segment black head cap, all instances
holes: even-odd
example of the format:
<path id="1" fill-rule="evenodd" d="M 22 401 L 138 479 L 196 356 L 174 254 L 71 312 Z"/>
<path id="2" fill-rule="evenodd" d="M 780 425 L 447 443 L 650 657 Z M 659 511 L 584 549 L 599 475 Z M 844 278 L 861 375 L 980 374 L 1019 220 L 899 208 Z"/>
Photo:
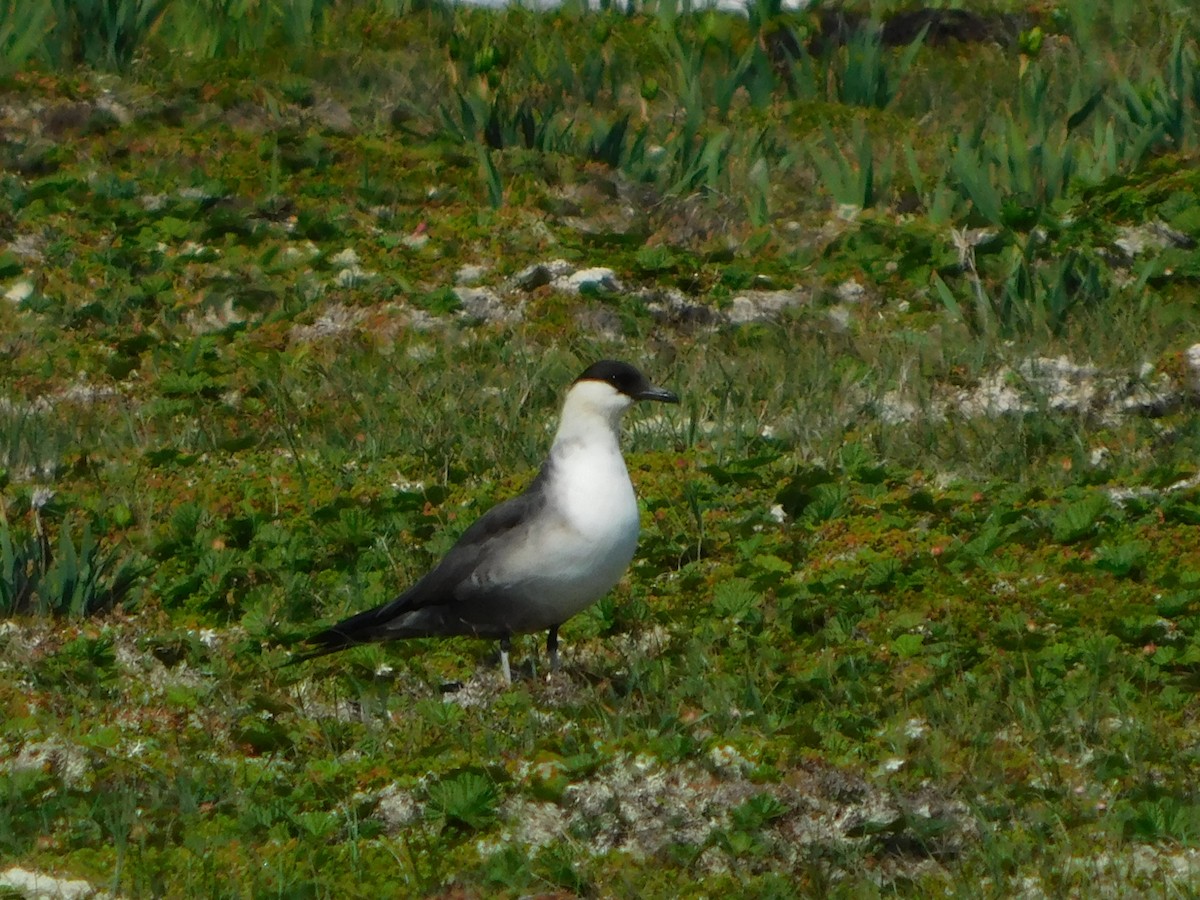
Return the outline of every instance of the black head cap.
<path id="1" fill-rule="evenodd" d="M 678 403 L 679 399 L 674 393 L 653 385 L 639 370 L 625 362 L 610 360 L 601 360 L 588 367 L 575 381 L 599 381 L 609 384 L 618 391 L 636 400 L 654 400 L 671 403 Z"/>

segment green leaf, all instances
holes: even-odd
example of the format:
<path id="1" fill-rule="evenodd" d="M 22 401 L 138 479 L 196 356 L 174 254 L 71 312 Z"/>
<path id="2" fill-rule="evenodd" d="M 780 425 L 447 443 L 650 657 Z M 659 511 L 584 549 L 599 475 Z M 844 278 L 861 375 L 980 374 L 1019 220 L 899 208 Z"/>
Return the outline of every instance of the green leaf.
<path id="1" fill-rule="evenodd" d="M 1096 91 L 1085 101 L 1083 105 L 1069 116 L 1067 122 L 1067 132 L 1069 133 L 1073 131 L 1086 120 L 1101 102 L 1107 90 L 1107 87 L 1101 87 Z"/>
<path id="2" fill-rule="evenodd" d="M 449 774 L 429 787 L 429 812 L 443 820 L 446 827 L 470 830 L 479 830 L 490 824 L 496 817 L 500 799 L 500 794 L 493 780 L 485 773 L 472 767 Z"/>
<path id="3" fill-rule="evenodd" d="M 775 555 L 769 554 L 761 554 L 755 556 L 752 561 L 753 566 L 760 571 L 784 574 L 791 572 L 793 568 L 792 564 Z"/>
<path id="4" fill-rule="evenodd" d="M 479 150 L 480 161 L 487 190 L 489 203 L 494 210 L 502 207 L 504 202 L 503 189 L 503 183 L 490 151 L 481 146 Z"/>
<path id="5" fill-rule="evenodd" d="M 922 652 L 924 645 L 924 636 L 912 633 L 900 635 L 892 643 L 893 648 L 897 654 L 903 658 L 911 658 L 917 656 Z"/>
<path id="6" fill-rule="evenodd" d="M 718 584 L 714 591 L 712 607 L 714 614 L 723 619 L 727 619 L 737 622 L 744 618 L 759 602 L 759 594 L 748 579 L 737 578 Z"/>
<path id="7" fill-rule="evenodd" d="M 1072 543 L 1092 534 L 1100 518 L 1111 506 L 1110 501 L 1103 494 L 1092 494 L 1085 498 L 1071 503 L 1051 515 L 1050 525 L 1053 539 L 1059 543 Z"/>

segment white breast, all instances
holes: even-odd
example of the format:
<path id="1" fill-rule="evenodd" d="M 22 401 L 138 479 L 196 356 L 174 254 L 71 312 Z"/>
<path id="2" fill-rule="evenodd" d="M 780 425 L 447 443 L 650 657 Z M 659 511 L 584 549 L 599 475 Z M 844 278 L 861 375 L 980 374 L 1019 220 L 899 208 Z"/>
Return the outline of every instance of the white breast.
<path id="1" fill-rule="evenodd" d="M 568 444 L 555 448 L 551 501 L 576 531 L 603 547 L 636 539 L 639 526 L 637 504 L 625 463 L 615 441 Z"/>
<path id="2" fill-rule="evenodd" d="M 517 589 L 524 598 L 511 625 L 515 631 L 536 631 L 559 625 L 606 594 L 625 573 L 635 552 L 639 531 L 639 515 L 633 488 L 614 436 L 612 442 L 596 441 L 555 444 L 546 507 L 520 549 L 491 574 L 494 581 Z"/>

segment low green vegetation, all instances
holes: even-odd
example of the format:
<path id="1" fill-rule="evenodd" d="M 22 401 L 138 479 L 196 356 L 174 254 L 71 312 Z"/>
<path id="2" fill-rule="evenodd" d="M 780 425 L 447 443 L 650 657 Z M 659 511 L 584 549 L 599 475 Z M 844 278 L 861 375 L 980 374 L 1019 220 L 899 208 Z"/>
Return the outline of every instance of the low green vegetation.
<path id="1" fill-rule="evenodd" d="M 1190 5 L 1181 2 L 937 5 L 930 11 L 883 0 L 792 11 L 762 0 L 740 14 L 660 4 L 489 10 L 401 0 L 278 3 L 0 0 L 0 861 L 0 892 L 31 874 L 79 879 L 119 897 L 568 896 L 1189 895 L 1200 877 L 1200 537 L 1200 317 L 1195 299 L 1200 268 L 1200 46 Z M 627 581 L 563 629 L 565 672 L 548 679 L 536 637 L 516 642 L 517 685 L 502 690 L 492 645 L 462 639 L 365 648 L 283 669 L 291 647 L 322 624 L 385 600 L 426 570 L 478 514 L 526 486 L 551 438 L 549 422 L 571 377 L 599 357 L 626 358 L 684 398 L 679 408 L 634 411 L 627 424 L 628 463 L 643 506 L 642 546 Z"/>

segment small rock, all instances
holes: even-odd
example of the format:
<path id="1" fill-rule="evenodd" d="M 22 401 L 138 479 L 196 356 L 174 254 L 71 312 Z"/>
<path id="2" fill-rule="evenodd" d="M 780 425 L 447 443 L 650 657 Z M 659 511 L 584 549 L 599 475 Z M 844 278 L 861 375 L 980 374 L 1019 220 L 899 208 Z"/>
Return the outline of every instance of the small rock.
<path id="1" fill-rule="evenodd" d="M 891 425 L 904 424 L 916 420 L 921 414 L 921 409 L 915 401 L 899 390 L 893 390 L 885 393 L 876 404 L 876 409 L 880 419 L 884 424 Z"/>
<path id="2" fill-rule="evenodd" d="M 87 383 L 85 373 L 80 373 L 78 380 L 59 391 L 57 395 L 60 400 L 81 405 L 91 405 L 101 400 L 110 398 L 118 395 L 118 390 L 110 385 L 96 385 Z"/>
<path id="3" fill-rule="evenodd" d="M 5 292 L 4 297 L 7 301 L 14 303 L 20 303 L 32 295 L 34 291 L 34 286 L 32 282 L 27 280 L 23 280 L 15 283 Z"/>
<path id="4" fill-rule="evenodd" d="M 736 296 L 731 302 L 731 308 L 728 314 L 729 321 L 734 324 L 743 324 L 760 321 L 766 318 L 749 298 L 742 296 Z"/>
<path id="5" fill-rule="evenodd" d="M 354 331 L 365 317 L 364 311 L 339 304 L 335 304 L 326 309 L 318 319 L 310 325 L 294 325 L 289 334 L 292 341 L 301 343 L 335 337 Z"/>
<path id="6" fill-rule="evenodd" d="M 784 311 L 804 304 L 808 299 L 808 295 L 797 289 L 790 290 L 760 291 L 747 291 L 734 297 L 731 302 L 731 307 L 728 313 L 728 319 L 731 324 L 744 324 L 777 320 Z"/>
<path id="7" fill-rule="evenodd" d="M 639 295 L 647 309 L 657 322 L 672 325 L 676 327 L 716 327 L 723 319 L 720 313 L 708 306 L 694 301 L 677 289 L 669 289 L 664 291 L 644 291 Z"/>
<path id="8" fill-rule="evenodd" d="M 1153 384 L 1138 382 L 1125 386 L 1114 398 L 1115 410 L 1122 413 L 1152 417 L 1158 417 L 1166 415 L 1178 408 L 1183 400 L 1170 383 L 1169 379 L 1164 376 L 1156 380 Z"/>
<path id="9" fill-rule="evenodd" d="M 737 748 L 730 744 L 714 745 L 709 752 L 709 761 L 714 768 L 719 771 L 729 771 L 738 773 L 751 769 L 751 764 L 741 753 Z"/>
<path id="10" fill-rule="evenodd" d="M 827 311 L 827 315 L 831 324 L 836 331 L 844 332 L 849 330 L 852 316 L 849 308 L 841 303 L 830 307 Z"/>
<path id="11" fill-rule="evenodd" d="M 1181 249 L 1194 249 L 1197 245 L 1195 240 L 1189 235 L 1172 227 L 1160 219 L 1156 219 L 1154 222 L 1150 223 L 1150 227 L 1161 240 Z"/>
<path id="12" fill-rule="evenodd" d="M 389 829 L 398 830 L 420 821 L 424 814 L 424 804 L 417 800 L 414 793 L 403 789 L 394 784 L 383 789 L 379 797 L 376 814 Z"/>
<path id="13" fill-rule="evenodd" d="M 531 291 L 548 284 L 553 280 L 553 276 L 547 266 L 543 264 L 534 264 L 522 270 L 512 278 L 511 283 L 514 288 L 527 291 Z"/>
<path id="14" fill-rule="evenodd" d="M 455 283 L 461 285 L 470 285 L 477 284 L 488 271 L 488 266 L 480 264 L 469 264 L 461 267 L 455 274 Z"/>
<path id="15" fill-rule="evenodd" d="M 360 263 L 360 258 L 354 249 L 350 248 L 346 248 L 333 256 L 330 260 L 331 263 L 341 269 L 350 269 L 355 267 Z"/>
<path id="16" fill-rule="evenodd" d="M 568 276 L 555 278 L 553 282 L 554 287 L 565 292 L 577 294 L 587 292 L 618 293 L 623 291 L 623 287 L 612 270 L 604 267 L 594 267 L 577 271 Z"/>
<path id="17" fill-rule="evenodd" d="M 1187 387 L 1195 394 L 1200 395 L 1200 343 L 1189 346 L 1184 352 L 1184 360 L 1186 365 L 1188 380 Z"/>
<path id="18" fill-rule="evenodd" d="M 1044 394 L 1048 406 L 1053 410 L 1082 412 L 1092 408 L 1097 396 L 1099 371 L 1095 366 L 1075 364 L 1069 358 L 1060 356 L 1056 358 L 1039 357 L 1022 360 L 1015 369 L 1033 389 Z"/>
<path id="19" fill-rule="evenodd" d="M 113 896 L 82 879 L 60 878 L 50 874 L 17 867 L 14 867 L 0 873 L 0 887 L 4 887 L 6 896 L 8 888 L 14 890 L 18 896 L 40 900 L 104 900 Z"/>
<path id="20" fill-rule="evenodd" d="M 1011 370 L 1004 368 L 985 377 L 976 389 L 958 391 L 953 404 L 961 415 L 967 418 L 979 416 L 996 417 L 1013 413 L 1025 413 L 1034 409 L 1009 382 L 1011 378 Z"/>
<path id="21" fill-rule="evenodd" d="M 14 236 L 8 245 L 9 252 L 17 258 L 36 263 L 42 261 L 44 257 L 43 250 L 46 240 L 43 236 L 32 233 L 23 233 Z"/>
<path id="22" fill-rule="evenodd" d="M 319 101 L 312 111 L 316 119 L 323 129 L 334 134 L 351 134 L 356 130 L 350 113 L 345 106 L 330 98 L 326 98 Z"/>
<path id="23" fill-rule="evenodd" d="M 300 245 L 289 245 L 284 248 L 280 255 L 281 260 L 290 265 L 298 264 L 318 256 L 320 252 L 319 248 L 311 241 L 307 241 Z"/>
<path id="24" fill-rule="evenodd" d="M 31 771 L 45 771 L 53 773 L 69 788 L 79 787 L 89 780 L 91 769 L 84 751 L 77 747 L 67 744 L 56 738 L 51 738 L 44 741 L 29 743 L 2 768 L 11 773 Z"/>
<path id="25" fill-rule="evenodd" d="M 581 330 L 611 341 L 616 341 L 623 337 L 624 331 L 620 317 L 613 310 L 603 307 L 595 309 L 586 309 L 576 313 L 575 320 Z"/>
<path id="26" fill-rule="evenodd" d="M 238 103 L 221 112 L 220 119 L 231 129 L 238 132 L 250 134 L 260 134 L 270 131 L 274 123 L 272 114 L 253 103 L 247 101 Z"/>
<path id="27" fill-rule="evenodd" d="M 1186 234 L 1175 229 L 1160 220 L 1133 226 L 1121 226 L 1118 230 L 1118 236 L 1113 243 L 1126 259 L 1131 261 L 1149 250 L 1163 249 L 1172 246 L 1187 249 L 1195 246 L 1195 241 Z"/>
<path id="28" fill-rule="evenodd" d="M 334 279 L 335 285 L 341 288 L 353 288 L 358 286 L 367 281 L 376 277 L 376 273 L 372 271 L 363 269 L 356 265 L 349 267 L 340 269 Z"/>
<path id="29" fill-rule="evenodd" d="M 575 266 L 565 260 L 557 259 L 546 263 L 540 263 L 529 266 L 513 277 L 511 283 L 514 288 L 530 291 L 548 284 L 556 280 L 566 278 L 575 272 Z"/>
<path id="30" fill-rule="evenodd" d="M 164 193 L 142 195 L 139 199 L 144 209 L 150 212 L 159 212 L 165 208 L 169 199 L 168 195 Z"/>
<path id="31" fill-rule="evenodd" d="M 512 323 L 522 319 L 522 310 L 520 306 L 508 307 L 496 293 L 489 288 L 458 286 L 454 291 L 462 306 L 460 314 L 465 318 L 492 323 Z"/>
<path id="32" fill-rule="evenodd" d="M 870 794 L 862 802 L 848 805 L 838 817 L 840 828 L 847 837 L 858 837 L 877 834 L 895 829 L 902 825 L 903 813 L 889 798 L 875 794 Z"/>
<path id="33" fill-rule="evenodd" d="M 97 109 L 106 113 L 122 126 L 130 124 L 133 120 L 133 115 L 128 108 L 118 102 L 107 92 L 97 99 L 96 105 Z"/>
<path id="34" fill-rule="evenodd" d="M 426 223 L 422 220 L 413 231 L 402 239 L 402 243 L 410 249 L 421 249 L 429 242 L 430 237 Z"/>
<path id="35" fill-rule="evenodd" d="M 856 303 L 862 301 L 866 295 L 866 290 L 860 283 L 853 279 L 850 279 L 836 286 L 836 294 L 839 300 L 846 303 Z"/>
<path id="36" fill-rule="evenodd" d="M 206 188 L 198 186 L 182 187 L 177 193 L 178 199 L 200 203 L 205 203 L 223 199 L 217 195 L 210 193 Z"/>
<path id="37" fill-rule="evenodd" d="M 50 174 L 58 170 L 61 166 L 61 155 L 58 151 L 59 146 L 55 141 L 44 138 L 33 138 L 19 152 L 9 165 L 18 173 L 25 176 L 42 176 Z"/>

